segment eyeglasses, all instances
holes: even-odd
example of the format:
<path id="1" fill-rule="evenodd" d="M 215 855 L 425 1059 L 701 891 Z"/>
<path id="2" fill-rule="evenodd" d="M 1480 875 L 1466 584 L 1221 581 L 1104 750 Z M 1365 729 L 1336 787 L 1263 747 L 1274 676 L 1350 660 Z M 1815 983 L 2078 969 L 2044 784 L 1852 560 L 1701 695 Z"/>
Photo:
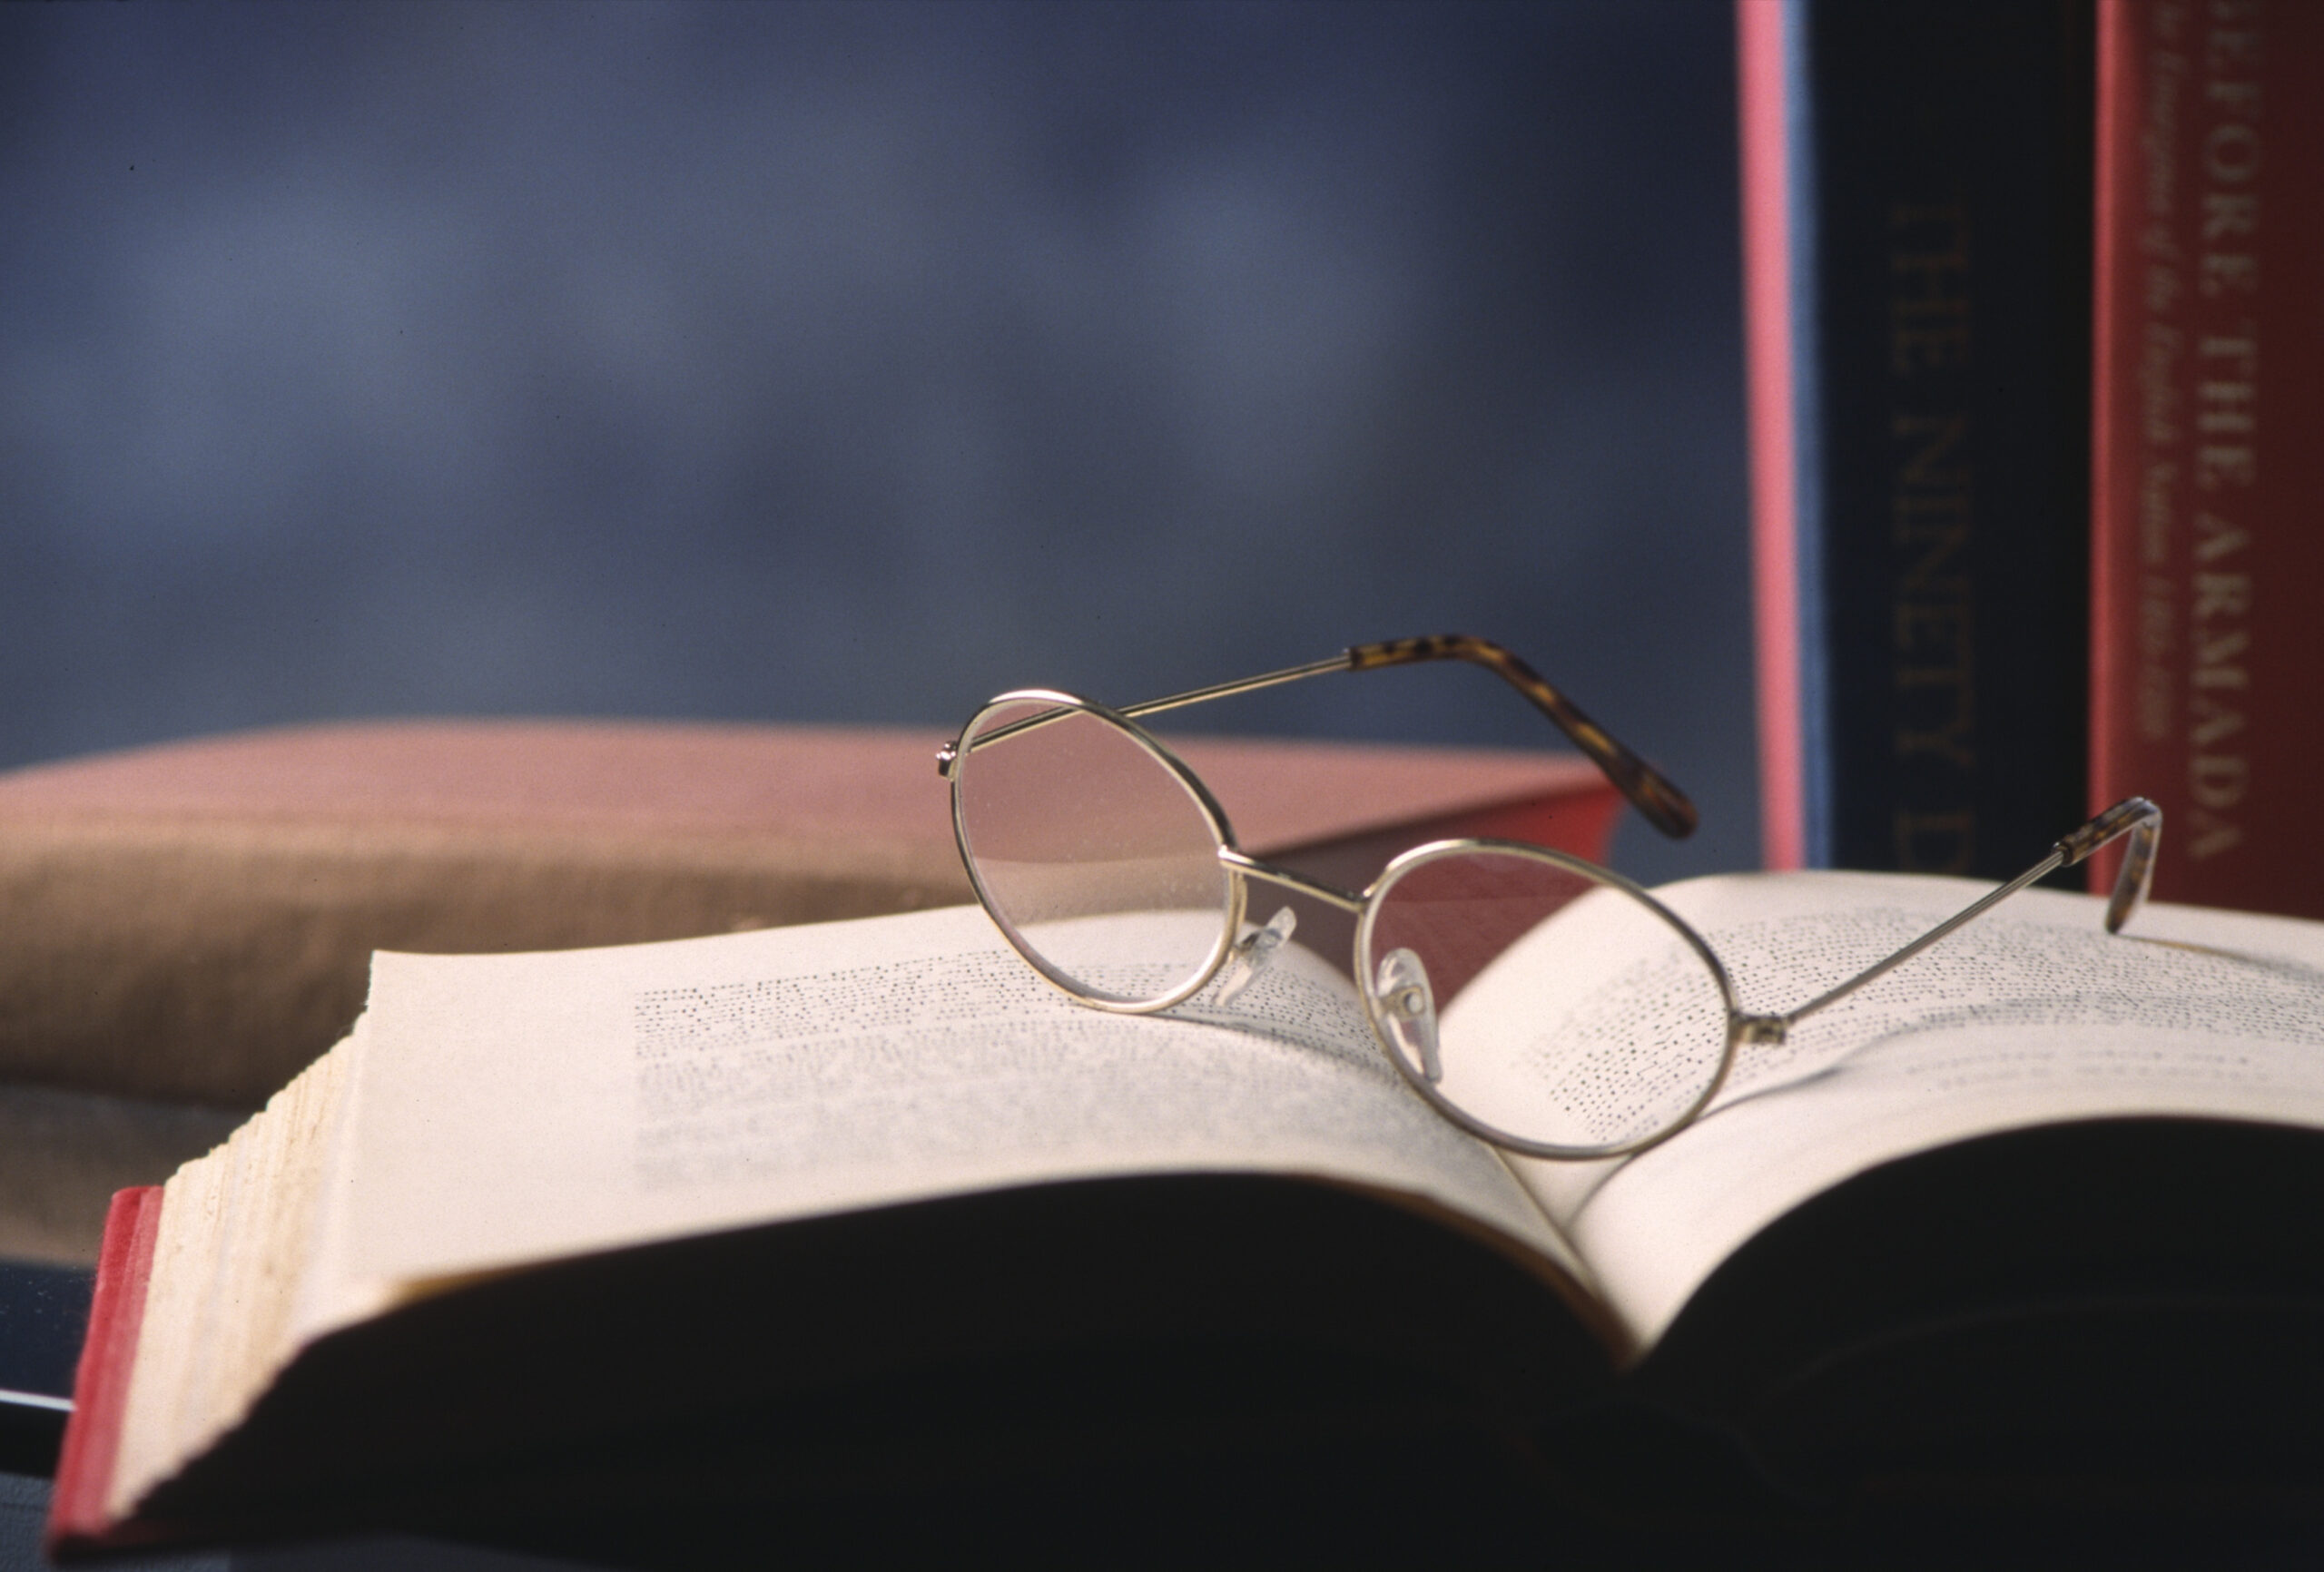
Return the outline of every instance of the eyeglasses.
<path id="1" fill-rule="evenodd" d="M 1221 1000 L 1246 987 L 1295 929 L 1289 905 L 1259 925 L 1246 920 L 1253 881 L 1308 896 L 1355 916 L 1353 977 L 1374 1036 L 1411 1086 L 1453 1123 L 1509 1151 L 1550 1159 L 1594 1159 L 1640 1151 L 1685 1128 L 1718 1094 L 1740 1047 L 1780 1044 L 1792 1026 L 1894 969 L 2015 892 L 2126 835 L 2132 837 L 2103 921 L 2117 932 L 2145 899 L 2159 841 L 2162 811 L 2144 798 L 2128 798 L 2064 837 L 2036 865 L 1864 971 L 1784 1015 L 1748 1014 L 1708 941 L 1654 897 L 1621 875 L 1561 851 L 1498 840 L 1439 840 L 1399 854 L 1367 889 L 1355 893 L 1244 854 L 1213 794 L 1136 718 L 1317 675 L 1452 658 L 1495 670 L 1558 726 L 1660 830 L 1683 837 L 1698 819 L 1684 794 L 1506 650 L 1481 639 L 1444 636 L 1356 646 L 1326 660 L 1116 710 L 1062 692 L 1020 689 L 991 699 L 938 757 L 951 788 L 955 839 L 977 896 L 1009 942 L 1043 978 L 1082 1003 L 1107 1011 L 1149 1014 L 1188 1000 L 1222 975 Z"/>

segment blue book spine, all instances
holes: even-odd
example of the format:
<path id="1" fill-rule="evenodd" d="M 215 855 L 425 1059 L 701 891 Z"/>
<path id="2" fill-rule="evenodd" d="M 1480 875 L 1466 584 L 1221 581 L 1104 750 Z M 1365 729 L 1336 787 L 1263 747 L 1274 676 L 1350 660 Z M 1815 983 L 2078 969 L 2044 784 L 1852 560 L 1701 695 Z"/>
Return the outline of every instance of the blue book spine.
<path id="1" fill-rule="evenodd" d="M 2044 0 L 1783 0 L 1755 24 L 1780 28 L 1780 114 L 1782 205 L 1787 452 L 1755 451 L 1755 464 L 1789 464 L 1787 529 L 1758 521 L 1758 550 L 1783 545 L 1794 626 L 1777 632 L 1778 667 L 1762 666 L 1762 705 L 1793 719 L 1768 744 L 1798 750 L 1767 778 L 1797 801 L 1771 803 L 1770 823 L 1789 813 L 1807 865 L 2008 876 L 2025 868 L 2083 816 L 2086 775 L 2093 89 L 2094 57 L 2089 5 Z"/>

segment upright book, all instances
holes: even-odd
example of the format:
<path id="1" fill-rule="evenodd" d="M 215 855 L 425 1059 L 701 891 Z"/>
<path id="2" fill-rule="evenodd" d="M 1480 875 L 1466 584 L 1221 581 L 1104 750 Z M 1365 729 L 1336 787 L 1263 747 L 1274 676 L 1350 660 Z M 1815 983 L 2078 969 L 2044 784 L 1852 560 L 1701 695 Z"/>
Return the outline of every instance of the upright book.
<path id="1" fill-rule="evenodd" d="M 1295 941 L 1240 991 L 1210 990 L 1164 1016 L 1105 1015 L 1050 990 L 971 908 L 624 948 L 502 957 L 379 957 L 359 1027 L 216 1153 L 116 1203 L 54 1503 L 56 1554 L 350 1528 L 419 1530 L 643 1565 L 974 1554 L 1120 1559 L 1451 1553 L 1504 1528 L 1519 1548 L 1590 1544 L 1591 1521 L 1700 1524 L 1866 1503 L 2061 1498 L 2102 1509 L 2313 1512 L 2324 1463 L 2324 926 L 2162 907 L 2109 937 L 2093 897 L 2033 890 L 1745 1059 L 1707 1115 L 1659 1145 L 1609 1163 L 1531 1162 L 1480 1144 L 1417 1098 L 1371 1039 L 1346 975 Z M 1787 1008 L 1961 908 L 1979 889 L 1949 879 L 1827 872 L 1711 878 L 1661 892 L 1725 957 L 1749 1008 Z M 1593 934 L 1560 997 L 1603 1025 L 1667 1007 L 1661 940 Z"/>
<path id="2" fill-rule="evenodd" d="M 2085 763 L 2092 61 L 2088 0 L 1738 0 L 1755 565 L 1766 861 L 1772 867 L 1824 866 L 2009 876 L 2083 812 Z"/>
<path id="3" fill-rule="evenodd" d="M 2107 0 L 2101 9 L 2095 414 L 2092 795 L 2132 789 L 2162 803 L 2174 828 L 2175 855 L 2159 870 L 2157 889 L 2170 899 L 2275 912 L 2324 915 L 2324 835 L 2318 834 L 2314 796 L 2324 765 L 2324 8 L 2302 3 Z"/>

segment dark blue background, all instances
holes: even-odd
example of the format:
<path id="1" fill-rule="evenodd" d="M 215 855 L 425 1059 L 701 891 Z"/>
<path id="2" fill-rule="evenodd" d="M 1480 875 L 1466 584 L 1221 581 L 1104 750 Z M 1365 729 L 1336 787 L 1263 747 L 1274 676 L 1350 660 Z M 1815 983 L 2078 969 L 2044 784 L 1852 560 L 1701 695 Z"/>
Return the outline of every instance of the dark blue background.
<path id="1" fill-rule="evenodd" d="M 0 764 L 243 725 L 342 715 L 529 712 L 907 722 L 950 727 L 991 690 L 1039 682 L 1124 702 L 1391 636 L 1462 630 L 1508 642 L 1699 795 L 1707 828 L 1686 850 L 1626 828 L 1616 860 L 1649 879 L 1755 860 L 1730 34 L 1724 0 L 1597 4 L 438 5 L 85 5 L 0 9 Z M 1202 717 L 1218 728 L 1517 744 L 1547 730 L 1482 673 L 1440 669 L 1315 682 Z"/>

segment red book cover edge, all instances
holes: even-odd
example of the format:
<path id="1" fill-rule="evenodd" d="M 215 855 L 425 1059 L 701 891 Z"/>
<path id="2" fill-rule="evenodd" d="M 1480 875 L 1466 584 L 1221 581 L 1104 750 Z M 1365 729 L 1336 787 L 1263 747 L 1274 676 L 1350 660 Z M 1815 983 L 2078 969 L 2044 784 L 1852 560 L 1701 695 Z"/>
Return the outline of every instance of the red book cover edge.
<path id="1" fill-rule="evenodd" d="M 2126 25 L 2120 5 L 2102 0 L 2097 12 L 2093 301 L 2093 324 L 2094 409 L 2092 424 L 2093 587 L 2091 626 L 2090 782 L 2094 812 L 2108 805 L 2121 722 L 2114 696 L 2122 692 L 2125 676 L 2117 655 L 2127 632 L 2120 624 L 2126 595 L 2118 581 L 2120 560 L 2107 526 L 2124 507 L 2117 477 L 2127 458 L 2115 445 L 2116 401 L 2131 392 L 2122 386 L 2122 349 L 2115 328 L 2126 259 L 2119 258 L 2122 182 L 2127 179 L 2124 117 L 2135 114 L 2134 105 L 2126 103 Z M 2090 889 L 2102 893 L 2112 885 L 2119 853 L 2092 862 Z"/>
<path id="2" fill-rule="evenodd" d="M 1801 868 L 1806 860 L 1806 805 L 1800 713 L 1791 273 L 1782 5 L 1776 0 L 1737 0 L 1737 25 L 1757 689 L 1762 801 L 1762 858 L 1768 869 Z"/>
<path id="3" fill-rule="evenodd" d="M 116 1192 L 108 1211 L 91 1304 L 89 1330 L 75 1375 L 73 1412 L 68 1420 L 52 1498 L 45 1546 L 49 1555 L 103 1543 L 112 1524 L 104 1507 L 119 1449 L 134 1352 L 137 1347 L 157 1240 L 163 1193 L 161 1186 L 143 1186 Z"/>

